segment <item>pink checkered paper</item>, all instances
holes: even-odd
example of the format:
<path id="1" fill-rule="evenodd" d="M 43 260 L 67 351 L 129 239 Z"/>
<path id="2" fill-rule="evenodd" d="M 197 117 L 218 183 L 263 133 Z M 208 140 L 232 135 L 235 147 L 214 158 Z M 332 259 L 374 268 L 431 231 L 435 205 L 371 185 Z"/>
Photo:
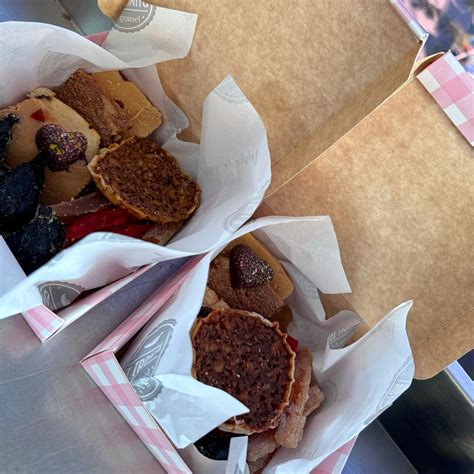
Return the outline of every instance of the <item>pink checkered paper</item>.
<path id="1" fill-rule="evenodd" d="M 469 142 L 474 147 L 474 80 L 456 59 L 450 51 L 430 65 L 419 74 L 417 78 L 440 106 L 452 122 Z"/>
<path id="2" fill-rule="evenodd" d="M 340 474 L 342 470 L 346 463 L 352 449 L 356 441 L 357 437 L 356 437 L 346 443 L 329 456 L 312 471 L 311 470 L 311 474 Z"/>
<path id="3" fill-rule="evenodd" d="M 191 472 L 152 416 L 145 407 L 129 382 L 114 354 L 149 321 L 152 317 L 176 292 L 185 280 L 187 274 L 197 265 L 202 257 L 194 257 L 185 264 L 162 285 L 128 318 L 80 362 L 89 375 L 112 403 L 167 472 L 175 474 Z"/>
<path id="4" fill-rule="evenodd" d="M 57 314 L 44 305 L 39 305 L 28 310 L 23 313 L 23 317 L 40 341 L 44 342 L 82 316 L 92 308 L 106 299 L 120 289 L 137 278 L 149 269 L 153 265 L 147 265 L 133 273 L 128 275 L 77 301 L 58 311 Z"/>
<path id="5" fill-rule="evenodd" d="M 177 291 L 184 282 L 190 271 L 198 264 L 202 257 L 197 256 L 191 259 L 161 286 L 133 313 L 81 361 L 82 366 L 135 432 L 152 454 L 169 474 L 192 473 L 179 454 L 136 393 L 122 369 L 116 357 L 116 352 L 136 334 Z M 346 462 L 355 440 L 355 438 L 338 449 L 324 460 L 311 474 L 339 474 Z"/>
<path id="6" fill-rule="evenodd" d="M 143 442 L 168 473 L 178 474 L 191 472 L 144 405 L 130 384 L 112 350 L 107 350 L 82 361 L 83 367 Z"/>
<path id="7" fill-rule="evenodd" d="M 41 342 L 45 341 L 60 330 L 65 325 L 65 321 L 44 305 L 39 305 L 32 308 L 23 313 L 24 319 Z"/>

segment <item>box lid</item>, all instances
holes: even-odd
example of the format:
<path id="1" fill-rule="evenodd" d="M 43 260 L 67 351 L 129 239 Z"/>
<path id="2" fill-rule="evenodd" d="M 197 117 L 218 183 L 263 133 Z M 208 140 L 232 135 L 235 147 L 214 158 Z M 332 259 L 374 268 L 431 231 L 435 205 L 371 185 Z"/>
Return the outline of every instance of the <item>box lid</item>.
<path id="1" fill-rule="evenodd" d="M 353 292 L 344 299 L 372 326 L 393 306 L 407 299 L 413 299 L 415 303 L 409 315 L 407 328 L 415 359 L 416 378 L 429 378 L 473 347 L 474 305 L 474 247 L 471 242 L 474 229 L 474 186 L 473 153 L 469 143 L 418 80 L 414 78 L 292 180 L 266 200 L 267 211 L 282 214 L 328 214 L 332 218 L 341 248 L 342 258 Z"/>
<path id="2" fill-rule="evenodd" d="M 188 115 L 191 125 L 181 136 L 185 139 L 197 140 L 200 135 L 199 128 L 202 104 L 208 93 L 228 75 L 232 75 L 262 117 L 267 129 L 273 164 L 272 189 L 276 189 L 319 155 L 379 104 L 407 79 L 420 45 L 414 35 L 387 0 L 343 0 L 328 2 L 272 0 L 270 9 L 266 0 L 246 0 L 242 1 L 220 0 L 217 8 L 214 0 L 159 0 L 160 6 L 198 13 L 198 23 L 191 52 L 185 59 L 163 63 L 158 66 L 160 77 L 167 93 Z M 99 4 L 108 15 L 117 15 L 126 2 L 119 0 L 108 2 L 99 0 Z"/>

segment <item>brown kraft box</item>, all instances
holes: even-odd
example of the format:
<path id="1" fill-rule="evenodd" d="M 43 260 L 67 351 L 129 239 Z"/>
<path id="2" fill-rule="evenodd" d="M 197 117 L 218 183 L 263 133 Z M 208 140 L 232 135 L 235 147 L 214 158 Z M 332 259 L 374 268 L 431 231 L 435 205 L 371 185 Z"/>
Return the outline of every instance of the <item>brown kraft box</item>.
<path id="1" fill-rule="evenodd" d="M 344 266 L 353 292 L 342 296 L 322 295 L 328 314 L 347 308 L 355 310 L 371 328 L 379 317 L 404 300 L 413 299 L 415 303 L 408 320 L 408 332 L 415 359 L 417 379 L 430 378 L 473 346 L 474 308 L 474 214 L 472 210 L 474 199 L 472 148 L 420 83 L 414 77 L 414 66 L 420 43 L 387 0 L 290 1 L 278 0 L 163 0 L 151 2 L 161 6 L 198 13 L 198 25 L 190 54 L 185 59 L 159 64 L 158 70 L 167 94 L 185 111 L 192 124 L 180 137 L 194 141 L 199 135 L 201 105 L 207 93 L 227 75 L 231 74 L 261 115 L 267 129 L 272 157 L 272 182 L 258 215 L 330 215 L 337 234 Z M 110 16 L 118 13 L 126 2 L 119 0 L 107 2 L 99 0 L 99 4 Z M 428 59 L 415 70 L 420 72 L 428 63 Z"/>

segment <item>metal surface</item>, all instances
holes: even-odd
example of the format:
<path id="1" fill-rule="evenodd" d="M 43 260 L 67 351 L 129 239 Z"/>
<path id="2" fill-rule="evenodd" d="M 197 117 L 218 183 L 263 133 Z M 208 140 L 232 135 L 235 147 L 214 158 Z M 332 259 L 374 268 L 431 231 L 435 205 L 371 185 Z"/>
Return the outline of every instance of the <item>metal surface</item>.
<path id="1" fill-rule="evenodd" d="M 345 466 L 342 471 L 342 474 L 416 474 L 416 471 L 378 421 L 376 420 L 364 429 L 358 437 Z"/>
<path id="2" fill-rule="evenodd" d="M 76 31 L 79 31 L 69 15 L 63 11 L 56 0 L 0 0 L 0 22 L 9 21 L 31 21 L 49 23 Z"/>
<path id="3" fill-rule="evenodd" d="M 108 31 L 112 28 L 113 22 L 110 18 L 103 14 L 101 10 L 99 9 L 97 0 L 59 0 L 59 3 L 62 9 L 73 19 L 74 23 L 85 36 L 101 32 Z"/>
<path id="4" fill-rule="evenodd" d="M 154 268 L 46 343 L 41 344 L 20 315 L 0 321 L 0 473 L 101 473 L 155 473 L 164 472 L 128 425 L 81 368 L 79 361 L 121 322 L 158 286 L 157 269 Z M 441 383 L 418 382 L 381 417 L 387 429 L 420 472 L 465 472 L 467 443 L 460 438 L 462 426 L 468 427 L 472 420 L 472 405 L 469 412 L 463 408 L 461 417 L 452 415 L 458 405 L 469 408 L 458 391 L 452 391 L 454 386 L 447 375 L 443 373 Z M 16 20 L 46 22 L 88 34 L 110 29 L 111 22 L 99 11 L 95 0 L 0 0 L 0 21 Z M 388 434 L 378 422 L 373 422 L 360 435 L 342 473 L 347 474 L 359 473 L 410 474 L 415 471 Z M 433 402 L 433 392 L 446 394 L 444 403 Z M 440 434 L 439 425 L 450 426 L 444 435 Z M 455 444 L 459 449 L 447 452 L 447 447 Z M 458 460 L 458 467 L 451 461 Z"/>
<path id="5" fill-rule="evenodd" d="M 81 367 L 79 361 L 132 312 L 164 280 L 166 275 L 184 263 L 182 258 L 168 265 L 164 275 L 162 265 L 157 265 L 115 295 L 42 345 L 20 315 L 0 321 L 0 473 L 121 473 L 132 472 L 149 473 L 164 472 L 136 435 Z"/>
<path id="6" fill-rule="evenodd" d="M 427 380 L 414 380 L 410 388 L 398 398 L 390 408 L 379 416 L 379 421 L 412 464 L 419 472 L 428 473 L 472 474 L 474 470 L 474 417 L 473 406 L 471 401 L 460 385 L 454 381 L 448 370 L 444 370 L 434 377 Z"/>

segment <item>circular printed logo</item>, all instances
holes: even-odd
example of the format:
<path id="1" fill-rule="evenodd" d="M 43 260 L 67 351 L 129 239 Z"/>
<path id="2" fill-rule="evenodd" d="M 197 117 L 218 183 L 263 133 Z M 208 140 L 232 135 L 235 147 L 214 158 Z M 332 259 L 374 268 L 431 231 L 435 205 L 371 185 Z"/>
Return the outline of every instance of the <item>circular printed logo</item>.
<path id="1" fill-rule="evenodd" d="M 130 0 L 115 23 L 114 28 L 119 31 L 124 32 L 133 32 L 141 30 L 150 24 L 155 14 L 156 6 L 140 0 Z"/>
<path id="2" fill-rule="evenodd" d="M 230 103 L 243 103 L 247 102 L 247 99 L 239 87 L 236 83 L 231 76 L 227 76 L 218 86 L 215 90 L 215 93 L 226 101 Z"/>
<path id="3" fill-rule="evenodd" d="M 43 302 L 43 304 L 51 310 L 56 310 L 67 306 L 73 302 L 85 289 L 79 285 L 67 282 L 54 281 L 56 282 L 47 282 L 38 285 L 38 289 L 41 295 Z"/>
<path id="4" fill-rule="evenodd" d="M 124 370 L 132 385 L 138 380 L 143 385 L 146 380 L 153 377 L 161 359 L 168 346 L 171 339 L 176 322 L 174 319 L 168 319 L 160 323 L 146 336 L 130 359 L 125 365 Z M 148 387 L 146 390 L 150 390 Z"/>
<path id="5" fill-rule="evenodd" d="M 142 401 L 148 401 L 153 399 L 161 393 L 162 389 L 162 383 L 154 377 L 147 378 L 141 378 L 133 382 L 132 386 L 135 390 Z"/>

